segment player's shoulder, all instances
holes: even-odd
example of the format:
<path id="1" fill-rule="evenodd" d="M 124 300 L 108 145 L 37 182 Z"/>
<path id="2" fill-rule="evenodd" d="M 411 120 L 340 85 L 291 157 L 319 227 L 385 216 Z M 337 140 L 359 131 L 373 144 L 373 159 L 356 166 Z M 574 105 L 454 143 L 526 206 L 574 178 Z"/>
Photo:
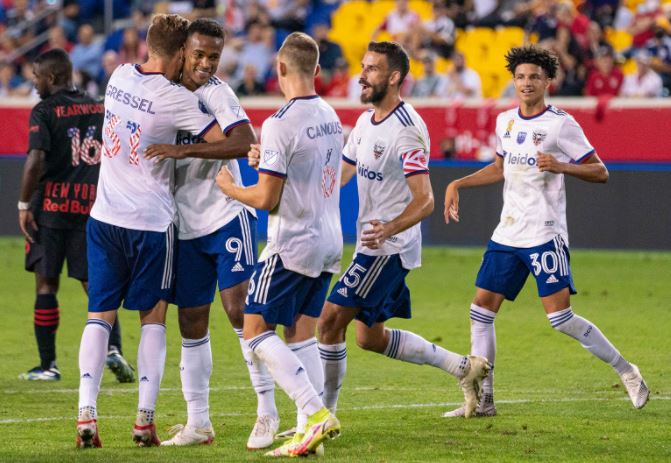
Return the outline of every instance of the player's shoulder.
<path id="1" fill-rule="evenodd" d="M 211 76 L 205 84 L 198 88 L 195 92 L 196 94 L 210 97 L 216 95 L 217 97 L 224 96 L 229 98 L 232 97 L 236 97 L 237 98 L 234 92 L 228 84 L 217 76 Z"/>
<path id="2" fill-rule="evenodd" d="M 425 125 L 423 120 L 419 114 L 412 105 L 404 101 L 402 101 L 395 109 L 393 113 L 396 118 L 401 125 L 406 128 L 411 127 L 422 127 Z"/>
<path id="3" fill-rule="evenodd" d="M 557 107 L 553 105 L 548 105 L 547 109 L 546 113 L 547 111 L 548 116 L 552 117 L 561 118 L 572 118 L 572 117 L 568 112 Z"/>

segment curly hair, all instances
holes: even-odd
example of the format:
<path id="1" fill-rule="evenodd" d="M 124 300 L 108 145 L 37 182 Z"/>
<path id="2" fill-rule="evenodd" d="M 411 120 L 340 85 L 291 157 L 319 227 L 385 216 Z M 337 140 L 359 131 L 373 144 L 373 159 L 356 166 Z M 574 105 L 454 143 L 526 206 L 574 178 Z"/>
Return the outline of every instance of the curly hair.
<path id="1" fill-rule="evenodd" d="M 204 18 L 200 18 L 193 21 L 189 26 L 187 30 L 187 37 L 189 37 L 196 33 L 215 38 L 225 39 L 225 31 L 222 25 L 216 21 L 212 19 Z"/>
<path id="2" fill-rule="evenodd" d="M 532 64 L 540 66 L 545 72 L 548 78 L 552 79 L 556 76 L 559 64 L 558 58 L 547 50 L 536 46 L 530 45 L 531 46 L 516 47 L 509 50 L 505 57 L 507 63 L 506 68 L 514 76 L 517 66 L 521 64 Z"/>

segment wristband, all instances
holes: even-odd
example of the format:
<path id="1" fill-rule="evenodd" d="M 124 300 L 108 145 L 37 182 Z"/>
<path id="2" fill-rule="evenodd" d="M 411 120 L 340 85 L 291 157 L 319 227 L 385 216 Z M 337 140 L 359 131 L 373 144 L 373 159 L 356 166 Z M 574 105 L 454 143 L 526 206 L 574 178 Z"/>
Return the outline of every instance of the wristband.
<path id="1" fill-rule="evenodd" d="M 30 203 L 28 202 L 18 201 L 17 207 L 19 211 L 24 211 L 29 210 L 30 207 Z"/>

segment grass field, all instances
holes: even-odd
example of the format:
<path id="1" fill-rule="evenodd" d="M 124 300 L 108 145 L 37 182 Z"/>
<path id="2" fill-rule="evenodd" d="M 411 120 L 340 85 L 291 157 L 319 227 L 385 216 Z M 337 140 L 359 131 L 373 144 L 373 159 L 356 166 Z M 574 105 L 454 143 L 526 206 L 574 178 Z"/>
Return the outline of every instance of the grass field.
<path id="1" fill-rule="evenodd" d="M 327 443 L 325 461 L 362 462 L 438 461 L 671 461 L 671 322 L 668 305 L 671 300 L 671 253 L 654 253 L 574 251 L 572 265 L 579 293 L 573 300 L 573 310 L 596 323 L 626 357 L 639 365 L 652 391 L 651 401 L 643 410 L 634 411 L 614 371 L 590 355 L 573 340 L 551 330 L 530 282 L 514 304 L 506 304 L 497 321 L 498 351 L 495 390 L 499 416 L 486 419 L 443 419 L 441 413 L 459 404 L 462 396 L 454 380 L 438 370 L 394 361 L 362 351 L 350 339 L 348 372 L 337 411 L 344 428 L 340 439 Z M 244 446 L 255 417 L 255 401 L 234 333 L 217 305 L 211 325 L 215 369 L 211 383 L 211 412 L 217 437 L 212 447 L 136 449 L 129 438 L 137 399 L 136 385 L 119 385 L 106 371 L 98 404 L 103 450 L 80 451 L 74 450 L 74 419 L 76 414 L 78 378 L 77 356 L 87 303 L 78 283 L 64 279 L 60 293 L 61 323 L 58 335 L 58 363 L 64 378 L 58 383 L 39 384 L 18 381 L 16 375 L 38 363 L 32 324 L 33 278 L 23 270 L 23 242 L 17 239 L 0 239 L 0 315 L 2 325 L 0 379 L 0 461 L 72 461 L 101 462 L 262 461 L 262 454 L 246 451 Z M 409 283 L 413 296 L 413 321 L 396 321 L 389 325 L 411 330 L 458 353 L 469 350 L 468 308 L 473 292 L 473 282 L 481 257 L 481 249 L 424 248 L 424 267 L 410 274 Z M 159 435 L 167 438 L 167 427 L 185 421 L 185 407 L 181 394 L 178 368 L 180 341 L 175 309 L 169 314 L 167 363 L 157 410 Z M 139 332 L 136 314 L 122 312 L 124 351 L 129 359 L 135 359 Z M 290 402 L 280 390 L 276 391 L 284 428 L 293 425 L 294 413 Z"/>

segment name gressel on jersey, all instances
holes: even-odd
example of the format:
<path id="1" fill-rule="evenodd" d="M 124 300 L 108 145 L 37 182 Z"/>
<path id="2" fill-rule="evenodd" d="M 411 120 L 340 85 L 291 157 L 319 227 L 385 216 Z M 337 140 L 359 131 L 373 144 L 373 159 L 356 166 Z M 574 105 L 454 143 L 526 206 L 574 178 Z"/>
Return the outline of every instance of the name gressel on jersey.
<path id="1" fill-rule="evenodd" d="M 340 162 L 339 156 L 344 144 L 342 126 L 334 109 L 319 97 L 315 96 L 294 98 L 264 122 L 261 135 L 261 156 L 259 168 L 260 173 L 286 179 L 279 205 L 269 213 L 267 245 L 258 261 L 264 261 L 278 253 L 286 269 L 314 278 L 324 272 L 337 273 L 340 269 L 340 260 L 342 252 L 342 236 L 339 207 Z"/>
<path id="2" fill-rule="evenodd" d="M 97 197 L 91 212 L 93 218 L 106 223 L 129 229 L 163 232 L 175 221 L 176 211 L 173 195 L 173 180 L 174 162 L 147 160 L 142 154 L 147 146 L 154 144 L 173 144 L 179 129 L 199 135 L 205 134 L 216 121 L 209 115 L 202 112 L 198 106 L 198 98 L 188 90 L 167 80 L 161 73 L 144 73 L 138 65 L 125 64 L 118 67 L 111 76 L 106 92 L 102 156 Z"/>
<path id="3" fill-rule="evenodd" d="M 256 216 L 256 211 L 223 194 L 214 181 L 222 166 L 227 165 L 232 174 L 236 184 L 243 185 L 238 160 L 223 161 L 219 160 L 193 159 L 177 160 L 175 184 L 175 197 L 179 218 L 179 239 L 194 239 L 214 232 L 235 218 L 244 207 Z M 226 135 L 236 126 L 250 122 L 237 97 L 229 86 L 217 77 L 211 77 L 209 81 L 194 92 L 199 100 L 199 108 L 202 113 L 213 115 Z M 176 144 L 187 144 L 204 142 L 201 138 L 189 132 L 179 131 L 176 138 Z"/>
<path id="4" fill-rule="evenodd" d="M 548 106 L 540 113 L 530 117 L 522 116 L 517 107 L 499 114 L 496 125 L 497 155 L 503 158 L 504 177 L 505 181 L 503 191 L 504 203 L 499 224 L 493 233 L 492 240 L 500 244 L 517 247 L 532 247 L 545 243 L 560 234 L 568 244 L 568 236 L 566 220 L 566 200 L 563 174 L 541 172 L 537 166 L 538 152 L 550 154 L 561 162 L 581 163 L 595 152 L 575 119 L 567 113 L 553 106 Z"/>
<path id="5" fill-rule="evenodd" d="M 399 254 L 404 268 L 411 269 L 421 266 L 421 229 L 419 223 L 402 232 L 388 238 L 378 251 L 361 246 L 361 233 L 368 227 L 371 220 L 391 221 L 403 212 L 412 199 L 412 194 L 408 186 L 406 178 L 417 174 L 428 174 L 428 154 L 430 150 L 430 139 L 425 123 L 411 105 L 402 101 L 383 121 L 375 121 L 373 110 L 366 111 L 359 117 L 343 151 L 343 160 L 356 166 L 357 184 L 359 199 L 359 215 L 357 221 L 357 245 L 356 252 L 371 255 L 384 255 Z"/>

